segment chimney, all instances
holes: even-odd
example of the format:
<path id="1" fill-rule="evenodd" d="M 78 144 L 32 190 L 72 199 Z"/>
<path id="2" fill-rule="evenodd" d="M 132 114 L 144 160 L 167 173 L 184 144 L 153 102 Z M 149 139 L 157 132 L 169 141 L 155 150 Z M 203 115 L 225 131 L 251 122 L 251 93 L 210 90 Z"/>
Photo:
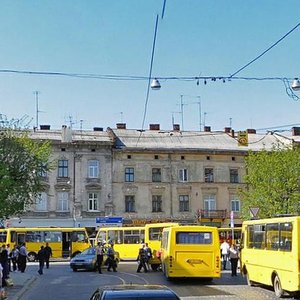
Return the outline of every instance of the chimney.
<path id="1" fill-rule="evenodd" d="M 232 137 L 234 138 L 235 137 L 235 133 L 233 129 L 232 128 L 230 132 Z"/>
<path id="2" fill-rule="evenodd" d="M 225 133 L 230 133 L 231 131 L 231 127 L 225 127 L 224 130 Z"/>
<path id="3" fill-rule="evenodd" d="M 299 136 L 300 134 L 300 127 L 292 127 L 292 135 L 295 136 Z"/>
<path id="4" fill-rule="evenodd" d="M 50 130 L 50 125 L 40 125 L 40 130 Z"/>
<path id="5" fill-rule="evenodd" d="M 204 126 L 204 132 L 211 132 L 211 127 L 209 126 Z"/>
<path id="6" fill-rule="evenodd" d="M 94 126 L 93 131 L 103 131 L 103 127 L 95 127 Z"/>
<path id="7" fill-rule="evenodd" d="M 150 130 L 160 130 L 160 124 L 150 124 L 149 127 Z"/>
<path id="8" fill-rule="evenodd" d="M 118 123 L 116 124 L 117 128 L 118 129 L 126 129 L 126 123 Z"/>
<path id="9" fill-rule="evenodd" d="M 71 143 L 72 141 L 72 130 L 71 128 L 66 126 L 67 125 L 62 125 L 61 139 L 62 143 Z"/>
<path id="10" fill-rule="evenodd" d="M 247 129 L 247 133 L 250 134 L 256 134 L 256 130 L 254 129 Z"/>
<path id="11" fill-rule="evenodd" d="M 173 131 L 180 131 L 180 125 L 178 124 L 173 124 Z"/>

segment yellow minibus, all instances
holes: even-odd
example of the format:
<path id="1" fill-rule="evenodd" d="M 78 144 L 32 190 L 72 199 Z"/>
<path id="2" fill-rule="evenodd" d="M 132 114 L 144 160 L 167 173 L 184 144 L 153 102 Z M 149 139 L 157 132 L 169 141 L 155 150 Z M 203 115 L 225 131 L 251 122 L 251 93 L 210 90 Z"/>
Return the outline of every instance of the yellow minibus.
<path id="1" fill-rule="evenodd" d="M 292 216 L 290 217 L 282 217 L 247 221 L 243 222 L 242 231 L 241 256 L 241 273 L 247 277 L 248 285 L 252 285 L 256 282 L 264 285 L 273 286 L 276 297 L 281 297 L 288 293 L 299 293 L 300 289 L 300 217 Z"/>
<path id="2" fill-rule="evenodd" d="M 230 245 L 233 244 L 240 246 L 241 238 L 242 227 L 232 227 L 234 228 L 226 227 L 220 227 L 222 228 L 218 228 L 220 243 L 221 245 L 225 239 Z"/>
<path id="3" fill-rule="evenodd" d="M 166 228 L 163 229 L 161 252 L 161 257 L 162 271 L 167 278 L 180 277 L 200 277 L 210 281 L 214 278 L 218 278 L 221 276 L 220 255 L 220 248 L 219 237 L 217 227 L 190 225 L 192 226 L 179 225 Z"/>
<path id="4" fill-rule="evenodd" d="M 72 257 L 91 246 L 89 241 L 87 231 L 83 228 L 75 228 L 45 227 L 35 227 L 33 228 L 14 228 L 0 229 L 0 243 L 9 244 L 11 250 L 15 244 L 18 246 L 25 242 L 28 253 L 28 261 L 35 261 L 37 258 L 37 254 L 43 244 L 45 247 L 46 241 L 52 249 L 52 258 L 65 258 Z"/>
<path id="5" fill-rule="evenodd" d="M 152 251 L 152 258 L 148 261 L 154 271 L 160 266 L 160 260 L 157 256 L 158 251 L 160 250 L 161 244 L 161 239 L 163 228 L 170 226 L 177 225 L 177 223 L 169 223 L 151 223 L 144 226 L 124 227 L 103 227 L 98 230 L 96 237 L 96 241 L 105 242 L 112 244 L 114 244 L 114 250 L 118 252 L 121 260 L 136 260 L 138 255 L 139 249 L 141 247 L 141 243 L 148 243 L 148 245 Z"/>

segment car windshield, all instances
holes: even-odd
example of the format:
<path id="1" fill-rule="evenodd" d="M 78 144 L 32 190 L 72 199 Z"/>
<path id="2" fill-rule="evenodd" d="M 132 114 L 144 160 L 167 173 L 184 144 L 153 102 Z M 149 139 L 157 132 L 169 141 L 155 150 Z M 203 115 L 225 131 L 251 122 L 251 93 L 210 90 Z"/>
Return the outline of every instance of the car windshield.
<path id="1" fill-rule="evenodd" d="M 95 249 L 96 248 L 93 247 L 89 248 L 83 251 L 82 254 L 85 255 L 95 255 Z"/>

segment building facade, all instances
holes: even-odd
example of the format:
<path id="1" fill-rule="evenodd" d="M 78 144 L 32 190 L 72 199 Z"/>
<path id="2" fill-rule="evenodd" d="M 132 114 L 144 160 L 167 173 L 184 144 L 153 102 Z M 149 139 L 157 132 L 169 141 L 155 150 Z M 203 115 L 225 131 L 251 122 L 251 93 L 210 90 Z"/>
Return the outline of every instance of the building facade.
<path id="1" fill-rule="evenodd" d="M 224 131 L 212 132 L 208 126 L 203 132 L 180 131 L 179 125 L 174 125 L 173 130 L 160 130 L 159 124 L 150 124 L 149 130 L 128 130 L 125 123 L 118 123 L 115 129 L 108 128 L 104 132 L 102 128 L 96 128 L 92 131 L 73 131 L 65 126 L 60 130 L 50 130 L 50 126 L 31 132 L 31 139 L 50 140 L 53 150 L 51 160 L 53 167 L 49 174 L 41 174 L 45 188 L 34 201 L 33 205 L 27 208 L 22 216 L 11 219 L 11 226 L 57 226 L 84 227 L 95 229 L 99 226 L 98 219 L 108 216 L 122 217 L 124 225 L 139 225 L 151 222 L 178 221 L 188 223 L 196 223 L 220 226 L 228 226 L 233 222 L 235 226 L 241 225 L 240 212 L 242 204 L 237 190 L 245 188 L 243 178 L 246 173 L 245 166 L 245 157 L 249 151 L 259 151 L 263 149 L 271 149 L 275 143 L 289 144 L 295 141 L 295 137 L 272 134 L 258 134 L 253 130 L 248 130 L 248 146 L 240 146 L 237 137 L 231 129 L 226 127 Z"/>

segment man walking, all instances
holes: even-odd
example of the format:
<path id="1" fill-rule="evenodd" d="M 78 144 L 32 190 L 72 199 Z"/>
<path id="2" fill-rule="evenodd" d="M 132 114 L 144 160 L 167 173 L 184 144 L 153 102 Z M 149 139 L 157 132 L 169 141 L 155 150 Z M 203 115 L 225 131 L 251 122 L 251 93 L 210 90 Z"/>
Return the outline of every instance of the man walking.
<path id="1" fill-rule="evenodd" d="M 44 247 L 45 257 L 46 268 L 48 269 L 49 267 L 49 261 L 51 256 L 52 258 L 52 250 L 47 241 L 45 248 Z"/>
<path id="2" fill-rule="evenodd" d="M 95 247 L 97 259 L 97 265 L 99 274 L 102 274 L 101 268 L 103 260 L 103 256 L 104 252 L 103 251 L 103 247 L 101 243 L 102 242 L 98 242 L 97 246 Z"/>
<path id="3" fill-rule="evenodd" d="M 41 248 L 38 253 L 37 257 L 39 262 L 39 268 L 38 272 L 41 276 L 43 274 L 43 270 L 45 262 L 45 259 L 46 255 L 44 246 L 41 246 Z"/>
<path id="4" fill-rule="evenodd" d="M 145 250 L 145 246 L 144 243 L 140 249 L 139 248 L 138 259 L 137 257 L 139 264 L 137 270 L 137 271 L 139 274 L 142 268 L 143 268 L 145 273 L 148 272 L 146 264 L 147 260 L 147 254 Z"/>

